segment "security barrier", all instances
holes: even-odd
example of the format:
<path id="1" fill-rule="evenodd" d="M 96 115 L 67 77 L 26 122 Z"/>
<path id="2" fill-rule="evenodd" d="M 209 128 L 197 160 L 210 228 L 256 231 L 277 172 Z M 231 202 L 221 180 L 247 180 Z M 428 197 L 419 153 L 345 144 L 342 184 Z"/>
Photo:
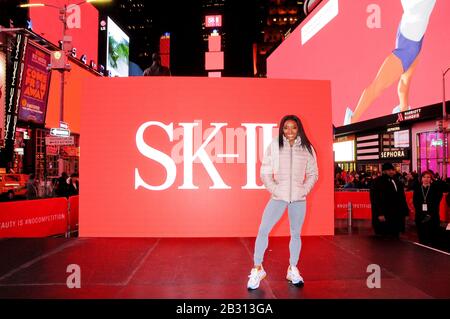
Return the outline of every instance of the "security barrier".
<path id="1" fill-rule="evenodd" d="M 370 196 L 369 192 L 343 192 L 339 191 L 334 193 L 335 207 L 335 219 L 347 219 L 350 226 L 353 219 L 371 219 L 371 209 Z M 445 193 L 440 204 L 440 221 L 450 221 L 446 199 L 447 193 Z M 414 221 L 415 213 L 413 202 L 413 192 L 405 192 L 407 202 L 409 209 L 409 218 Z"/>
<path id="2" fill-rule="evenodd" d="M 79 195 L 68 198 L 54 198 L 33 200 L 6 202 L 0 203 L 0 238 L 15 238 L 44 237 L 60 235 L 70 236 L 70 234 L 78 230 Z"/>

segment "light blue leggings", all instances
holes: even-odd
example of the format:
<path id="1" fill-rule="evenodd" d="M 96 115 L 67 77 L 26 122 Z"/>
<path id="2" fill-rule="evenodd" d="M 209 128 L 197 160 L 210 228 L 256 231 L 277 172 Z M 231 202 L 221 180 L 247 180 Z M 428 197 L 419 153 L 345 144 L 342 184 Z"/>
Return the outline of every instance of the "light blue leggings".
<path id="1" fill-rule="evenodd" d="M 288 212 L 290 227 L 290 233 L 291 237 L 289 246 L 290 254 L 290 265 L 296 266 L 299 259 L 301 248 L 301 240 L 300 233 L 304 221 L 306 210 L 306 201 L 298 201 L 290 203 L 280 200 L 271 199 L 268 203 L 264 211 L 255 244 L 254 257 L 254 264 L 258 266 L 262 264 L 265 251 L 268 245 L 268 239 L 269 233 L 282 216 L 287 206 L 288 206 Z"/>

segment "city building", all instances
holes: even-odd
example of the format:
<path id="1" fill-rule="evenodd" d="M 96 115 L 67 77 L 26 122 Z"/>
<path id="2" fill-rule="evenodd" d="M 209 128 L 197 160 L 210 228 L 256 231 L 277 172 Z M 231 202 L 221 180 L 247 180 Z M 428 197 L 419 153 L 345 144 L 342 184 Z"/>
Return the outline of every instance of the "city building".
<path id="1" fill-rule="evenodd" d="M 447 124 L 442 122 L 442 102 L 407 111 L 396 114 L 392 114 L 362 122 L 335 128 L 334 152 L 336 165 L 345 171 L 380 172 L 383 163 L 391 162 L 400 173 L 415 171 L 419 173 L 429 169 L 443 177 L 449 176 L 450 168 L 448 142 L 450 133 L 446 129 Z"/>
<path id="2" fill-rule="evenodd" d="M 101 14 L 103 20 L 106 16 L 110 16 L 130 38 L 130 61 L 135 63 L 144 69 L 151 64 L 151 56 L 153 52 L 157 51 L 159 46 L 158 31 L 155 27 L 155 19 L 156 11 L 150 9 L 151 4 L 142 0 L 115 0 L 113 5 L 106 6 L 101 4 L 95 5 Z"/>
<path id="3" fill-rule="evenodd" d="M 259 77 L 266 77 L 266 59 L 270 53 L 274 50 L 305 17 L 305 14 L 303 9 L 304 3 L 303 1 L 293 0 L 268 0 L 266 1 L 261 1 L 258 6 L 258 16 L 259 14 L 258 27 L 260 33 L 256 47 L 256 56 L 255 75 Z"/>

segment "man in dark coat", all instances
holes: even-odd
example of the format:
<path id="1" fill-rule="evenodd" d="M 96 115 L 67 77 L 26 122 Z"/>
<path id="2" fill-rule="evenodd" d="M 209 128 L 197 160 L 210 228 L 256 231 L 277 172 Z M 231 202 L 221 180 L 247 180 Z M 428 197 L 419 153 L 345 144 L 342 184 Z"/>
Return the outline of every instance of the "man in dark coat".
<path id="1" fill-rule="evenodd" d="M 79 187 L 78 174 L 74 173 L 75 174 L 72 174 L 69 180 L 69 182 L 67 194 L 68 197 L 71 196 L 79 195 Z"/>
<path id="2" fill-rule="evenodd" d="M 409 214 L 409 209 L 406 200 L 403 184 L 395 179 L 396 172 L 395 169 L 391 163 L 384 163 L 382 167 L 383 174 L 374 180 L 370 193 L 370 197 L 372 209 L 372 224 L 376 235 L 390 235 L 398 238 L 400 232 L 404 232 L 405 228 L 405 219 Z"/>
<path id="3" fill-rule="evenodd" d="M 57 196 L 60 197 L 67 197 L 68 189 L 68 185 L 69 187 L 67 180 L 68 180 L 68 176 L 66 172 L 62 172 L 61 176 L 58 178 L 56 191 L 55 191 Z"/>

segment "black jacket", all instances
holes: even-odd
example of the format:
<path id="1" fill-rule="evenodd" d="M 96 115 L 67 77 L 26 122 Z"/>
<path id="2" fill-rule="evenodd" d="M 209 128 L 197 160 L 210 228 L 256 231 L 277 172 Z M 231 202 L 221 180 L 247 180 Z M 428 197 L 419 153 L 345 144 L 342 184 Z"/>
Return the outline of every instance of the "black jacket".
<path id="1" fill-rule="evenodd" d="M 429 187 L 429 189 L 424 187 L 422 192 L 422 185 L 418 185 L 414 190 L 413 201 L 415 209 L 415 221 L 417 225 L 426 222 L 430 222 L 434 225 L 439 225 L 440 223 L 439 211 L 440 205 L 442 199 L 444 188 L 443 190 L 442 186 L 435 183 L 432 183 Z M 427 211 L 423 212 L 423 205 L 425 202 L 427 205 Z M 426 202 L 424 197 L 424 193 L 426 196 Z M 429 215 L 429 217 L 426 216 Z"/>
<path id="2" fill-rule="evenodd" d="M 75 181 L 76 187 L 75 186 L 71 180 L 70 183 L 68 185 L 67 196 L 72 196 L 79 195 L 79 181 Z"/>
<path id="3" fill-rule="evenodd" d="M 388 175 L 384 174 L 383 175 L 374 180 L 370 193 L 370 197 L 372 209 L 372 223 L 376 233 L 387 232 L 395 234 L 399 232 L 403 232 L 405 229 L 405 217 L 409 215 L 409 209 L 407 204 L 403 184 L 394 178 L 392 180 Z M 386 220 L 385 222 L 380 222 L 378 218 L 380 216 L 384 216 Z M 397 188 L 397 191 L 392 182 L 393 180 Z"/>

